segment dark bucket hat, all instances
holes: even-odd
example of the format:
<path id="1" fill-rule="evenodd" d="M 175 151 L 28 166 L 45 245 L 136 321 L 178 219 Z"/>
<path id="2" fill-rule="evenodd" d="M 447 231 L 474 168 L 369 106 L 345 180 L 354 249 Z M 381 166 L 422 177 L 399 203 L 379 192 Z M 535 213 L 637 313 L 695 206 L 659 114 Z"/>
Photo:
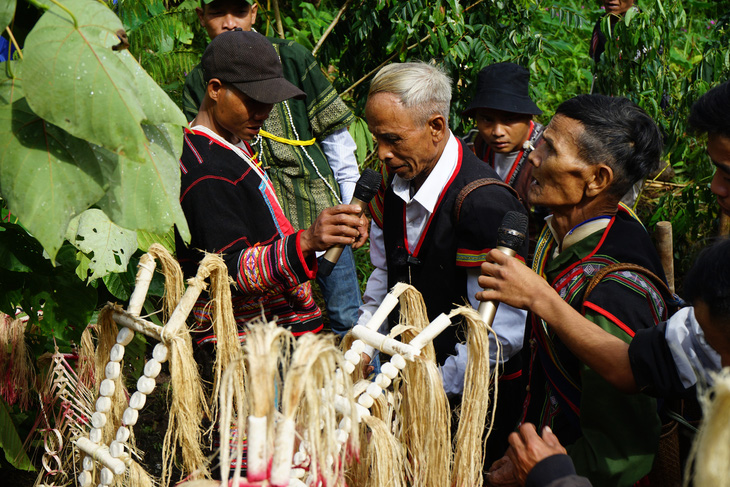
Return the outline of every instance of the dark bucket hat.
<path id="1" fill-rule="evenodd" d="M 474 111 L 481 108 L 495 109 L 515 113 L 539 115 L 543 113 L 532 100 L 529 95 L 528 87 L 529 83 L 529 71 L 525 68 L 514 63 L 504 62 L 490 65 L 482 69 L 478 74 L 476 94 L 466 110 L 462 111 L 462 116 L 472 116 Z"/>
<path id="2" fill-rule="evenodd" d="M 306 94 L 284 78 L 282 65 L 274 48 L 269 40 L 258 32 L 238 30 L 223 33 L 215 37 L 210 43 L 203 54 L 202 61 L 203 72 L 206 83 L 212 78 L 216 78 L 225 83 L 229 83 L 252 99 L 262 103 L 275 104 L 290 98 L 304 99 Z"/>

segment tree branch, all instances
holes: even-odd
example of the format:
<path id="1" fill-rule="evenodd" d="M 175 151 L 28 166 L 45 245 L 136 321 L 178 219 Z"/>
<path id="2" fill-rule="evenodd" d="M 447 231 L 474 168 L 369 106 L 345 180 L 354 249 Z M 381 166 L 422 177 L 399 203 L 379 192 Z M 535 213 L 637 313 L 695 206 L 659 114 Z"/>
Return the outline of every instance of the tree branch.
<path id="1" fill-rule="evenodd" d="M 347 0 L 331 23 L 325 31 L 320 39 L 315 46 L 312 51 L 312 55 L 315 56 L 317 52 L 324 42 L 325 40 L 332 31 L 351 2 L 351 0 Z"/>
<path id="2" fill-rule="evenodd" d="M 279 7 L 278 0 L 273 0 L 273 7 L 276 24 L 276 27 L 279 37 L 283 39 L 285 38 L 283 28 Z"/>

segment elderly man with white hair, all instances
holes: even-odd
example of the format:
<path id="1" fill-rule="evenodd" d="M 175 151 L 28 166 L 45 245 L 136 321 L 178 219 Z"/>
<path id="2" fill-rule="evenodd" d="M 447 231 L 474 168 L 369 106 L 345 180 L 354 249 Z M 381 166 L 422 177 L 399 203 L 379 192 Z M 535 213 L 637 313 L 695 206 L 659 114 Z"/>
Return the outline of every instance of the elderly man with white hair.
<path id="1" fill-rule="evenodd" d="M 423 293 L 430 320 L 466 302 L 476 307 L 475 294 L 482 289 L 478 287 L 479 267 L 488 251 L 497 246 L 497 229 L 508 211 L 527 213 L 513 190 L 501 181 L 493 169 L 481 161 L 453 135 L 448 126 L 451 80 L 437 67 L 424 63 L 399 63 L 386 66 L 373 78 L 366 106 L 366 117 L 369 128 L 377 140 L 379 158 L 385 165 L 389 176 L 385 190 L 371 206 L 373 221 L 371 228 L 371 259 L 376 269 L 369 278 L 358 323 L 366 323 L 382 301 L 389 288 L 399 282 L 409 283 Z M 498 311 L 493 326 L 503 346 L 504 357 L 503 378 L 514 378 L 511 384 L 499 384 L 502 403 L 498 403 L 498 433 L 493 434 L 490 444 L 506 446 L 506 439 L 516 420 L 512 413 L 519 410 L 524 390 L 520 381 L 521 367 L 517 353 L 522 346 L 526 313 L 504 305 Z M 442 368 L 446 391 L 452 396 L 459 395 L 463 387 L 465 351 L 457 361 L 453 355 L 463 333 L 459 326 L 450 327 L 434 340 L 437 359 Z M 494 364 L 495 337 L 491 337 L 492 364 Z M 528 247 L 526 239 L 520 253 L 524 259 Z M 478 180 L 491 180 L 486 184 L 471 184 Z"/>

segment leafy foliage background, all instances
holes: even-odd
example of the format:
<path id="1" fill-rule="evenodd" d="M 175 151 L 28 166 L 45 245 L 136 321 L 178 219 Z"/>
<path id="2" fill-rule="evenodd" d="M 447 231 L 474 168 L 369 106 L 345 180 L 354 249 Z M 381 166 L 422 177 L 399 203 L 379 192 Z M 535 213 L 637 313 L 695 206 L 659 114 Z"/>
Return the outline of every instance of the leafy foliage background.
<path id="1" fill-rule="evenodd" d="M 185 74 L 197 64 L 209 39 L 195 16 L 198 0 L 1 0 L 0 26 L 11 46 L 0 69 L 0 311 L 13 315 L 18 306 L 29 316 L 28 337 L 36 357 L 57 345 L 69 349 L 103 301 L 128 299 L 139 255 L 156 240 L 172 248 L 171 226 L 176 223 L 184 235 L 187 229 L 178 204 L 180 136 L 185 121 L 179 109 Z M 704 152 L 705 142 L 685 130 L 689 107 L 706 89 L 730 78 L 729 1 L 638 0 L 639 8 L 612 26 L 603 60 L 595 65 L 587 53 L 593 25 L 603 16 L 594 0 L 347 0 L 292 1 L 260 0 L 256 29 L 270 37 L 281 34 L 313 50 L 324 71 L 358 117 L 349 129 L 358 144 L 357 159 L 362 166 L 378 167 L 373 140 L 362 117 L 370 77 L 383 65 L 394 61 L 431 60 L 442 65 L 454 79 L 451 127 L 458 136 L 472 126 L 459 115 L 472 96 L 477 72 L 488 64 L 508 60 L 530 68 L 532 96 L 544 112 L 538 120 L 546 124 L 561 100 L 592 90 L 635 100 L 659 123 L 665 135 L 665 157 L 673 173 L 671 180 L 648 184 L 637 208 L 650 226 L 663 219 L 674 223 L 675 246 L 680 274 L 704 239 L 715 234 L 719 215 L 708 185 L 713 170 Z M 367 247 L 355 253 L 363 282 L 370 270 Z M 3 424 L 24 414 L 8 405 L 3 411 Z M 14 439 L 3 439 L 3 448 L 19 449 Z M 17 461 L 16 467 L 29 468 L 29 463 Z"/>

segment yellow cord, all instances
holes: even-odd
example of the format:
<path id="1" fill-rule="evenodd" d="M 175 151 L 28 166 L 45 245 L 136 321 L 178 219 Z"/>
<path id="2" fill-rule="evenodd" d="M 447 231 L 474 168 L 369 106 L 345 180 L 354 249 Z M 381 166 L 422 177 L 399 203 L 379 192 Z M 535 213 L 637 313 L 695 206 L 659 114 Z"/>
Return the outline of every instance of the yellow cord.
<path id="1" fill-rule="evenodd" d="M 270 133 L 260 129 L 259 134 L 262 136 L 275 141 L 285 144 L 295 146 L 307 146 L 315 144 L 316 139 L 314 138 L 304 141 L 288 139 L 274 135 Z"/>

